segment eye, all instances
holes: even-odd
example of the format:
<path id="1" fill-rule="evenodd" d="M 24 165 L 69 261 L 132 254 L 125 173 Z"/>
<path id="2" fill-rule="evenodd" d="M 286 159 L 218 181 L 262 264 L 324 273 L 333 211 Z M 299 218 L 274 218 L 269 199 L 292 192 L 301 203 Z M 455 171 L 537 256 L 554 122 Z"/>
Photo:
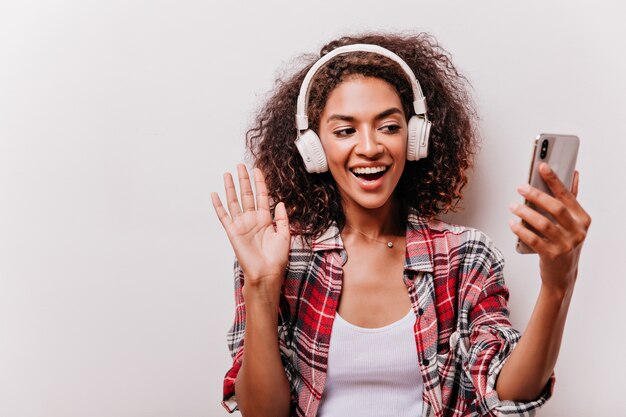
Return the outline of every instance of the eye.
<path id="1" fill-rule="evenodd" d="M 394 133 L 398 132 L 401 128 L 401 126 L 397 124 L 389 124 L 379 128 L 379 131 L 381 131 L 385 133 Z"/>
<path id="2" fill-rule="evenodd" d="M 354 134 L 356 131 L 357 130 L 351 127 L 349 127 L 347 128 L 340 129 L 333 131 L 333 134 L 338 137 L 345 137 Z"/>

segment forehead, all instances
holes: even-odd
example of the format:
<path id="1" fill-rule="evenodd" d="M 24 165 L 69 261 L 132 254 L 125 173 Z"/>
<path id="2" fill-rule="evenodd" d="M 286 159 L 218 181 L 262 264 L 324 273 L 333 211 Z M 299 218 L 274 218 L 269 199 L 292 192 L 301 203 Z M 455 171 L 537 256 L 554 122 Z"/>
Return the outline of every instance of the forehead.
<path id="1" fill-rule="evenodd" d="M 333 89 L 329 95 L 322 114 L 331 114 L 335 113 L 344 114 L 362 113 L 366 114 L 370 113 L 377 114 L 390 108 L 396 107 L 402 110 L 402 102 L 394 86 L 387 82 L 379 78 L 356 75 L 349 77 L 341 82 Z"/>

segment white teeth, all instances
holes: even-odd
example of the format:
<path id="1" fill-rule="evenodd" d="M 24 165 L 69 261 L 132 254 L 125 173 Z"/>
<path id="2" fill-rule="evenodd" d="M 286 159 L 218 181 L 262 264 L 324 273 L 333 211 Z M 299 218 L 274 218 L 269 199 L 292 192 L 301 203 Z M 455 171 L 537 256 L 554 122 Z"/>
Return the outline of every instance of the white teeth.
<path id="1" fill-rule="evenodd" d="M 388 168 L 385 166 L 379 166 L 377 167 L 361 167 L 353 168 L 352 171 L 356 174 L 372 174 L 385 171 Z"/>

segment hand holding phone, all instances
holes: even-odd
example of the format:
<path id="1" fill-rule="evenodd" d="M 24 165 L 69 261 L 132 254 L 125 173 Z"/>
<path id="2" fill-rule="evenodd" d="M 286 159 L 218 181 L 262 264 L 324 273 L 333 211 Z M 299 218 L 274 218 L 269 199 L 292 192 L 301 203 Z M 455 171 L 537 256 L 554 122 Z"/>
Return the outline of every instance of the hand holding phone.
<path id="1" fill-rule="evenodd" d="M 518 250 L 523 253 L 537 252 L 540 259 L 539 265 L 542 284 L 542 294 L 550 294 L 559 298 L 570 295 L 575 283 L 578 272 L 578 264 L 581 250 L 591 223 L 591 218 L 578 201 L 578 175 L 573 172 L 573 160 L 562 155 L 572 155 L 572 150 L 578 150 L 578 138 L 564 146 L 564 150 L 558 152 L 562 156 L 553 155 L 561 147 L 554 146 L 550 157 L 550 142 L 542 147 L 542 139 L 566 135 L 540 135 L 537 142 L 530 182 L 538 185 L 538 188 L 529 184 L 518 188 L 518 192 L 526 199 L 527 204 L 513 204 L 510 210 L 523 221 L 521 222 L 511 221 L 510 226 L 513 233 L 517 235 L 521 242 Z M 573 184 L 563 182 L 558 175 L 567 180 L 563 172 L 572 171 Z M 537 174 L 545 183 L 549 192 L 545 192 L 540 189 L 542 183 L 531 178 Z M 558 162 L 552 166 L 539 161 L 553 159 Z"/>
<path id="2" fill-rule="evenodd" d="M 539 167 L 542 162 L 547 163 L 567 189 L 571 191 L 578 151 L 580 141 L 578 137 L 573 135 L 551 134 L 539 134 L 535 141 L 529 176 L 529 185 L 532 187 L 552 196 L 553 194 L 551 190 L 542 178 L 539 171 Z M 551 214 L 542 208 L 526 200 L 525 203 L 530 208 L 548 218 L 551 222 L 556 224 L 557 222 Z M 519 253 L 534 253 L 537 252 L 519 239 L 516 248 Z M 543 237 L 542 233 L 523 220 L 523 225 L 537 235 Z"/>

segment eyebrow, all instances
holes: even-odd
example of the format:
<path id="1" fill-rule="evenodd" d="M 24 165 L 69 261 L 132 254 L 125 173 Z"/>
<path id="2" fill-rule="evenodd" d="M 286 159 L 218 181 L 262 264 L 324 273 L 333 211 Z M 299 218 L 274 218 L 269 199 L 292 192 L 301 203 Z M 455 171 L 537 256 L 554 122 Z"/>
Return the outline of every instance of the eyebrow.
<path id="1" fill-rule="evenodd" d="M 393 114 L 403 114 L 402 110 L 396 107 L 392 107 L 382 112 L 375 116 L 375 121 L 389 116 Z M 352 116 L 338 114 L 334 114 L 329 116 L 326 121 L 327 123 L 333 120 L 341 120 L 351 122 L 356 119 Z"/>

